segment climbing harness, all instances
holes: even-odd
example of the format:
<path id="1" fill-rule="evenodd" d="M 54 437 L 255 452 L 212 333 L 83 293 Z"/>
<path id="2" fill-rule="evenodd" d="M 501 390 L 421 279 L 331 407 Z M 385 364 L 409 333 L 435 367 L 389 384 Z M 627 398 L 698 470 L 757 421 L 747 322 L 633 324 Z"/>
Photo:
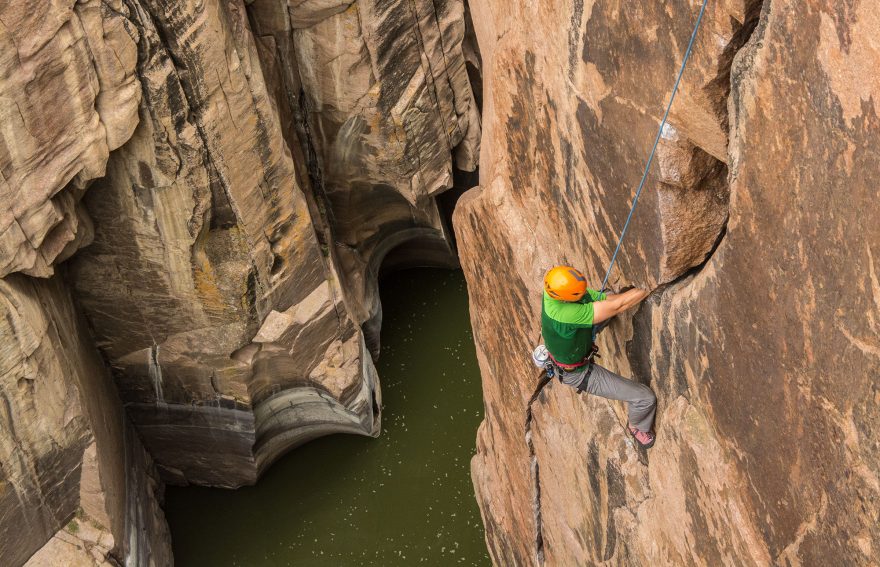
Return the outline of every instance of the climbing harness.
<path id="1" fill-rule="evenodd" d="M 590 377 L 592 373 L 595 360 L 595 358 L 600 357 L 598 347 L 593 343 L 590 354 L 586 357 L 585 362 L 584 374 L 583 378 L 575 387 L 578 394 L 586 391 L 588 386 Z M 560 381 L 562 381 L 562 377 L 560 375 Z"/>
<path id="2" fill-rule="evenodd" d="M 630 210 L 603 281 L 600 291 L 604 292 L 609 278 L 638 202 L 643 189 L 661 137 L 664 129 L 684 71 L 692 50 L 708 1 L 704 0 L 695 24 L 668 103 L 657 133 L 640 182 Z"/>
<path id="3" fill-rule="evenodd" d="M 544 345 L 542 344 L 535 348 L 532 354 L 532 360 L 536 367 L 543 369 L 546 374 L 547 379 L 551 379 L 556 376 L 561 383 L 566 372 L 584 371 L 584 378 L 576 387 L 578 393 L 585 391 L 595 358 L 602 356 L 598 354 L 598 347 L 593 343 L 590 354 L 577 364 L 566 364 L 558 362 Z"/>

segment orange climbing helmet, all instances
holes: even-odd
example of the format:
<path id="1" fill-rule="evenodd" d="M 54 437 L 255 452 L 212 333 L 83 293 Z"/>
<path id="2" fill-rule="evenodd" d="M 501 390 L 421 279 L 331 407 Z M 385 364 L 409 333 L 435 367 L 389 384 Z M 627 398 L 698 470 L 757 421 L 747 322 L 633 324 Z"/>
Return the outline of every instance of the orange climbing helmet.
<path id="1" fill-rule="evenodd" d="M 565 301 L 575 301 L 581 298 L 586 291 L 587 287 L 586 279 L 582 272 L 569 266 L 557 266 L 550 269 L 546 274 L 544 278 L 544 287 L 547 292 L 552 298 Z"/>

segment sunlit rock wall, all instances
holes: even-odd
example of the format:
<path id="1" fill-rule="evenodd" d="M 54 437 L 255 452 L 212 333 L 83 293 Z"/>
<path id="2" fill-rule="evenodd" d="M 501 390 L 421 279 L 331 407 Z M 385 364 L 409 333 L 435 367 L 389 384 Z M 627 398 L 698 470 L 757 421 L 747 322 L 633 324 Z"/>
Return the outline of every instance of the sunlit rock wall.
<path id="1" fill-rule="evenodd" d="M 554 382 L 540 390 L 528 354 L 538 340 L 541 276 L 548 267 L 561 261 L 583 267 L 598 288 L 622 227 L 699 8 L 699 2 L 472 1 L 471 9 L 483 59 L 483 129 L 479 188 L 462 197 L 455 218 L 483 379 L 486 410 L 472 469 L 492 557 L 497 565 L 671 564 L 680 565 L 873 565 L 880 547 L 880 440 L 877 436 L 880 399 L 880 298 L 876 190 L 880 167 L 879 90 L 872 71 L 879 65 L 877 8 L 870 2 L 710 2 L 667 131 L 609 287 L 646 286 L 656 291 L 644 305 L 614 322 L 600 337 L 603 365 L 650 385 L 658 393 L 657 445 L 644 457 L 627 441 L 624 405 L 585 396 Z"/>
<path id="2" fill-rule="evenodd" d="M 89 0 L 76 2 L 8 2 L 0 6 L 0 128 L 0 275 L 18 271 L 37 276 L 51 276 L 53 262 L 62 261 L 91 240 L 91 224 L 79 203 L 87 182 L 103 175 L 109 153 L 127 141 L 138 121 L 137 110 L 141 92 L 135 72 L 137 33 L 120 11 L 123 0 Z"/>

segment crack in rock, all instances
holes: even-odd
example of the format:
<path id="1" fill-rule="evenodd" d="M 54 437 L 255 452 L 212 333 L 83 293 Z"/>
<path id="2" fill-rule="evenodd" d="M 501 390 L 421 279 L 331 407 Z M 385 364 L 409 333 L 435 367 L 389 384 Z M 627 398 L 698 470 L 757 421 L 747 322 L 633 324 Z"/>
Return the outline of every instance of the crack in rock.
<path id="1" fill-rule="evenodd" d="M 541 499 L 539 473 L 539 466 L 533 442 L 531 427 L 534 416 L 532 408 L 533 403 L 539 398 L 544 389 L 552 380 L 546 373 L 542 371 L 537 385 L 527 404 L 525 427 L 525 439 L 529 452 L 530 474 L 533 485 L 532 497 L 535 527 L 535 538 L 536 560 L 539 565 L 544 565 L 544 545 L 541 512 Z"/>

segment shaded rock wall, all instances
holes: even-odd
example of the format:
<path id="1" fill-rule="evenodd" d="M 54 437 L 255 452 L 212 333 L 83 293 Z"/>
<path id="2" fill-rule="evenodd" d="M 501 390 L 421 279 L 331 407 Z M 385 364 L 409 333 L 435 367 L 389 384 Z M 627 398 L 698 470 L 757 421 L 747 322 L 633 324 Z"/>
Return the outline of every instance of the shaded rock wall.
<path id="1" fill-rule="evenodd" d="M 328 234 L 318 236 L 332 245 L 332 255 L 338 264 L 348 306 L 357 321 L 367 323 L 364 328 L 371 352 L 378 354 L 381 313 L 376 285 L 377 272 L 388 252 L 406 243 L 412 262 L 423 265 L 456 265 L 434 197 L 453 185 L 453 154 L 456 168 L 473 172 L 479 147 L 479 116 L 468 79 L 463 51 L 465 29 L 463 1 L 423 2 L 294 2 L 287 6 L 273 0 L 255 0 L 248 8 L 263 63 L 284 123 L 290 123 L 298 139 L 300 153 L 308 171 L 319 216 L 324 217 Z"/>
<path id="2" fill-rule="evenodd" d="M 9 227 L 32 226 L 43 232 L 62 231 L 63 251 L 35 232 L 9 243 L 5 272 L 47 275 L 78 246 L 95 241 L 71 261 L 70 278 L 136 425 L 167 479 L 232 486 L 253 482 L 264 467 L 293 443 L 327 431 L 378 432 L 378 385 L 367 348 L 376 356 L 381 315 L 375 281 L 382 259 L 392 248 L 414 241 L 419 263 L 455 264 L 434 196 L 452 184 L 452 153 L 461 168 L 474 169 L 480 126 L 461 50 L 464 32 L 463 3 L 346 3 L 224 2 L 192 3 L 121 0 L 96 4 L 85 2 L 49 14 L 56 27 L 42 31 L 49 44 L 40 48 L 8 34 L 11 57 L 3 62 L 11 81 L 3 85 L 30 110 L 23 116 L 36 124 L 51 99 L 27 99 L 28 73 L 35 74 L 60 98 L 64 87 L 83 99 L 77 122 L 9 128 L 7 145 L 12 176 L 6 185 Z M 57 152 L 47 142 L 24 155 L 13 138 L 38 128 L 47 141 L 70 138 L 76 147 L 62 167 L 39 152 Z M 90 63 L 57 86 L 50 72 L 62 48 Z M 324 399 L 309 412 L 277 410 L 294 405 L 286 396 Z M 30 11 L 9 7 L 3 21 L 27 25 Z M 91 42 L 82 22 L 107 29 L 101 46 Z M 281 432 L 301 427 L 310 433 L 289 437 Z M 40 192 L 30 191 L 29 176 L 41 180 Z"/>
<path id="3" fill-rule="evenodd" d="M 473 0 L 471 8 L 483 58 L 483 137 L 480 165 L 481 187 L 463 196 L 455 218 L 484 384 L 486 411 L 472 468 L 492 557 L 498 565 L 653 564 L 740 565 L 873 564 L 879 544 L 880 443 L 876 437 L 878 408 L 878 299 L 875 179 L 880 173 L 877 86 L 867 71 L 880 63 L 873 41 L 879 25 L 869 2 L 711 2 L 661 148 L 610 287 L 649 286 L 656 291 L 644 305 L 614 322 L 600 337 L 604 365 L 652 386 L 659 396 L 658 442 L 645 458 L 626 440 L 624 405 L 581 395 L 554 382 L 540 389 L 527 356 L 538 337 L 540 284 L 544 270 L 561 261 L 583 266 L 598 287 L 624 221 L 699 6 L 691 2 L 502 2 Z"/>
<path id="4" fill-rule="evenodd" d="M 36 279 L 14 274 L 0 281 L 0 304 L 3 340 L 0 358 L 0 488 L 0 563 L 20 565 L 39 549 L 32 564 L 71 564 L 78 556 L 95 562 L 134 560 L 137 565 L 166 565 L 170 560 L 170 539 L 158 502 L 162 489 L 151 461 L 125 417 L 113 384 L 60 277 Z"/>

